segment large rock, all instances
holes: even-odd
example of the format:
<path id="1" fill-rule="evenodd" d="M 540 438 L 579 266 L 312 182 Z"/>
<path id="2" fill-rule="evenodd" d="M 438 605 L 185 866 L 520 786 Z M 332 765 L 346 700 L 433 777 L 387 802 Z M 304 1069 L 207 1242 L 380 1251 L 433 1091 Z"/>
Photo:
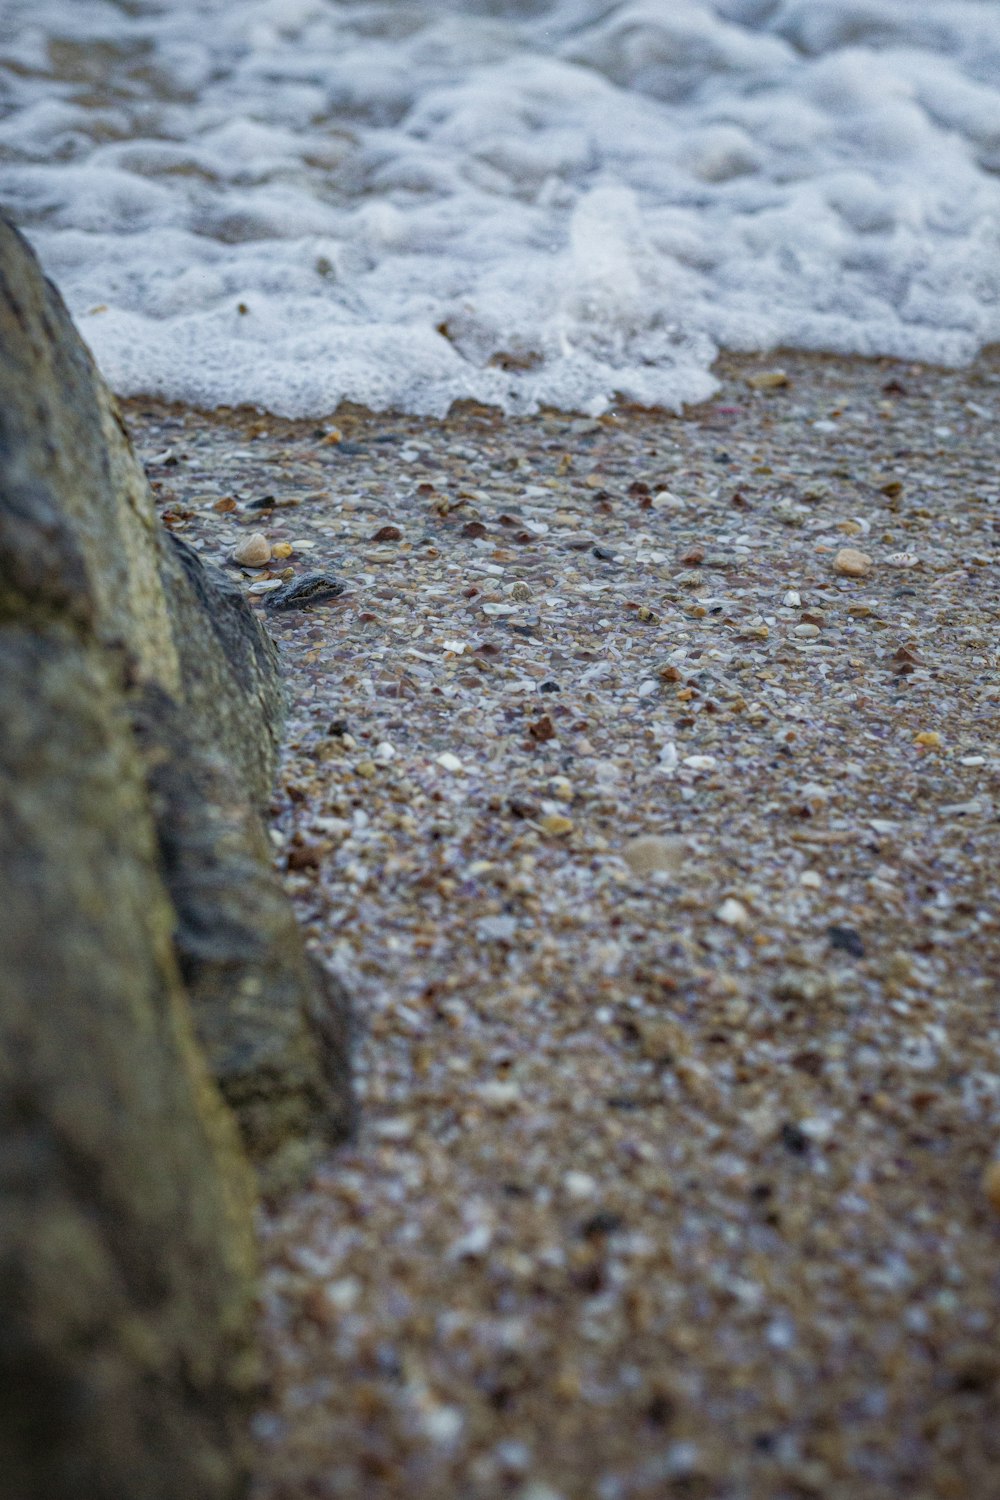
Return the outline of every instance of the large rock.
<path id="1" fill-rule="evenodd" d="M 158 873 L 148 797 L 111 663 L 74 622 L 56 617 L 0 626 L 0 865 L 3 908 L 0 939 L 0 1490 L 10 1500 L 221 1500 L 240 1490 L 239 1432 L 250 1379 L 253 1246 L 250 1230 L 251 1184 L 234 1129 L 197 1052 L 171 939 L 174 915 Z"/>
<path id="2" fill-rule="evenodd" d="M 118 413 L 66 313 L 22 238 L 0 219 L 0 1138 L 0 1491 L 11 1500 L 228 1500 L 244 1488 L 239 1435 L 252 1382 L 252 1177 L 212 1068 L 270 1188 L 296 1181 L 350 1122 L 345 1003 L 306 955 L 288 903 L 271 870 L 258 812 L 269 794 L 282 713 L 274 646 L 236 590 L 162 530 Z"/>
<path id="3" fill-rule="evenodd" d="M 160 821 L 164 877 L 178 901 L 178 938 L 196 1026 L 269 1190 L 290 1185 L 347 1129 L 352 1115 L 348 1077 L 346 1003 L 338 987 L 307 960 L 289 903 L 270 867 L 255 812 L 270 798 L 283 706 L 275 646 L 236 586 L 158 523 L 151 494 L 117 409 L 53 288 L 43 279 L 24 239 L 0 219 L 0 457 L 12 502 L 0 530 L 22 572 L 21 592 L 8 600 L 14 613 L 37 609 L 37 590 L 69 586 L 53 559 L 73 545 L 73 587 L 99 641 L 123 658 L 140 710 Z M 235 936 L 234 914 L 242 909 L 242 932 Z M 192 913 L 190 891 L 197 886 L 197 913 Z M 161 704 L 151 723 L 147 704 Z M 63 579 L 46 582 L 46 568 Z"/>

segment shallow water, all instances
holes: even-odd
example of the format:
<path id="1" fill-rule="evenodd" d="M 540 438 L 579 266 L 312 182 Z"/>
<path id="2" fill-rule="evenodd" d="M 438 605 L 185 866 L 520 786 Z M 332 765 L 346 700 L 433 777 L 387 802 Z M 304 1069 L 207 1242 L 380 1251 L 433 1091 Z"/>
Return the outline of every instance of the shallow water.
<path id="1" fill-rule="evenodd" d="M 710 394 L 715 350 L 794 347 L 962 364 L 1000 337 L 1000 6 L 980 0 L 640 0 L 523 0 L 519 3 L 298 0 L 5 0 L 0 38 L 0 198 L 28 231 L 115 389 L 208 405 L 250 402 L 284 415 L 324 414 L 344 399 L 435 414 L 468 397 L 524 412 L 542 404 L 599 412 L 616 397 L 671 406 Z"/>

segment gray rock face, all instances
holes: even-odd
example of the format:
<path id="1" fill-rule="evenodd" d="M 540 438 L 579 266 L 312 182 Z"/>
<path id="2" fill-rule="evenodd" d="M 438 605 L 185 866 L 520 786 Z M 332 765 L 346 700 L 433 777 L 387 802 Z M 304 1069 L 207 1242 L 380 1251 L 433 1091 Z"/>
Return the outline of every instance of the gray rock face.
<path id="1" fill-rule="evenodd" d="M 0 219 L 0 959 L 0 1490 L 12 1500 L 228 1500 L 242 1491 L 239 1433 L 252 1378 L 253 1185 L 226 1096 L 269 1190 L 296 1181 L 351 1121 L 345 1003 L 306 954 L 289 905 L 271 870 L 259 813 L 269 794 L 282 713 L 275 648 L 237 591 L 161 528 L 117 410 L 66 313 L 22 238 Z"/>

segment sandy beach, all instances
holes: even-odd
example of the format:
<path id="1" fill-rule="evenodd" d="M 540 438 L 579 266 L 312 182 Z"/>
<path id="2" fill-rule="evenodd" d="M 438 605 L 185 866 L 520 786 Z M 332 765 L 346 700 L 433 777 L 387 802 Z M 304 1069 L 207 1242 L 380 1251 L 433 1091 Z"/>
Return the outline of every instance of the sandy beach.
<path id="1" fill-rule="evenodd" d="M 679 416 L 620 407 L 597 420 L 556 413 L 507 420 L 488 408 L 463 408 L 444 421 L 348 409 L 321 423 L 126 402 L 126 416 L 169 525 L 238 575 L 262 610 L 272 587 L 313 570 L 332 570 L 347 587 L 331 604 L 267 615 L 288 672 L 289 737 L 273 810 L 274 852 L 313 944 L 356 997 L 362 1130 L 302 1194 L 262 1213 L 268 1390 L 255 1423 L 257 1500 L 929 1500 L 1000 1495 L 1000 1187 L 987 1174 L 1000 1142 L 1000 779 L 997 562 L 1000 557 L 1000 354 L 961 371 L 800 355 L 723 359 L 719 395 Z M 235 569 L 233 547 L 259 530 L 273 549 L 267 568 Z"/>

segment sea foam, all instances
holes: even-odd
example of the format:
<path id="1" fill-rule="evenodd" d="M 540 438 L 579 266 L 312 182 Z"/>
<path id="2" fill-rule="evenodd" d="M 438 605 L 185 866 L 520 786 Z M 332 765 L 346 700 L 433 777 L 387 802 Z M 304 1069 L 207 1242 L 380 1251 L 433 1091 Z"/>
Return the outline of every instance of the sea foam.
<path id="1" fill-rule="evenodd" d="M 208 405 L 250 403 L 284 415 L 324 415 L 343 400 L 437 415 L 466 397 L 522 412 L 546 405 L 598 413 L 617 398 L 672 407 L 710 395 L 716 350 L 791 347 L 962 365 L 1000 337 L 1000 7 L 991 0 L 547 0 L 242 0 L 5 0 L 0 28 L 0 198 L 30 236 L 115 389 Z"/>

